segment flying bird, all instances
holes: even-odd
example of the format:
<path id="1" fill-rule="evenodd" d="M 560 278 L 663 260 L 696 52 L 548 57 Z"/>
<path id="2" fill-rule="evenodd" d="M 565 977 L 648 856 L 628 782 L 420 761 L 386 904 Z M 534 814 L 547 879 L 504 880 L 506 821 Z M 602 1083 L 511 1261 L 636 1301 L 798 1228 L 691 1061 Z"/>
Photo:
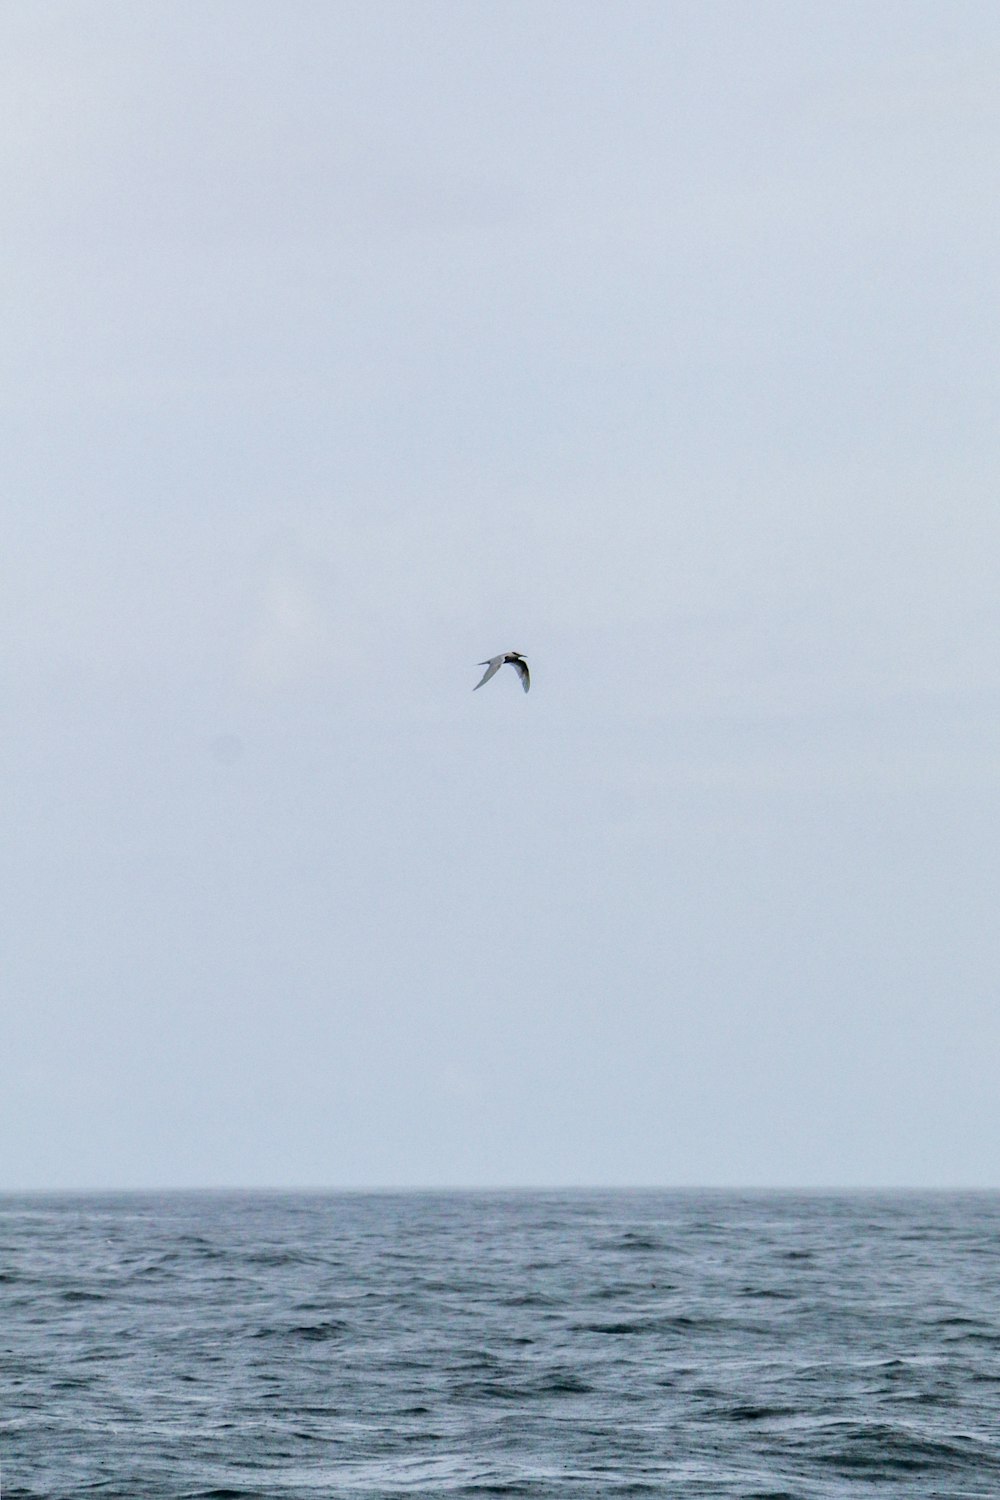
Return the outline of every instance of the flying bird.
<path id="1" fill-rule="evenodd" d="M 498 672 L 502 665 L 508 663 L 514 666 L 520 678 L 523 689 L 526 694 L 529 690 L 530 684 L 530 677 L 528 665 L 521 653 L 510 651 L 478 664 L 488 667 L 480 681 L 475 686 L 474 691 L 479 688 Z"/>

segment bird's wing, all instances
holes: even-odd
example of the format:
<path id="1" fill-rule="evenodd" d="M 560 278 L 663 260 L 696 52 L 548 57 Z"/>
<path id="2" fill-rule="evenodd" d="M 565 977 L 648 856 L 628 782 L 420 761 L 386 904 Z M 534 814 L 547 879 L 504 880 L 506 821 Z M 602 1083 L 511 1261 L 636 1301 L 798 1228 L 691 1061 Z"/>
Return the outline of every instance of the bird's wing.
<path id="1" fill-rule="evenodd" d="M 528 666 L 526 662 L 522 660 L 515 660 L 512 663 L 518 673 L 525 693 L 529 692 L 530 682 L 530 675 Z"/>
<path id="2" fill-rule="evenodd" d="M 484 684 L 498 671 L 504 660 L 503 656 L 499 656 L 479 664 L 487 666 L 487 670 L 482 677 L 473 690 L 476 690 Z"/>

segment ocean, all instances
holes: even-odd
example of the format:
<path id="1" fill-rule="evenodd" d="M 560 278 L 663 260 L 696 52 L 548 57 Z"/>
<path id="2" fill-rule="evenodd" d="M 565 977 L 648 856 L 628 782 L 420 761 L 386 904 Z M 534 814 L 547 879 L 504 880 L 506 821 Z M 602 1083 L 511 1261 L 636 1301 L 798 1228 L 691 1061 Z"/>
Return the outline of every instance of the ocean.
<path id="1" fill-rule="evenodd" d="M 3 1497 L 203 1500 L 503 1496 L 558 1497 L 650 1496 L 793 1500 L 875 1497 L 919 1500 L 1000 1497 L 1000 1194 L 873 1194 L 556 1191 L 413 1193 L 198 1193 L 0 1197 L 0 1472 Z"/>

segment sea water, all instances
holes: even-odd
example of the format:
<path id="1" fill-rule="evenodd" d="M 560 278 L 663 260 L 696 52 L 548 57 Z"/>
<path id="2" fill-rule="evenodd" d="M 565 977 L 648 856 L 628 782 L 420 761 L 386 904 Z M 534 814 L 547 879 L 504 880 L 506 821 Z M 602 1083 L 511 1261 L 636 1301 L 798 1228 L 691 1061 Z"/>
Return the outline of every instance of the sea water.
<path id="1" fill-rule="evenodd" d="M 878 1496 L 925 1500 L 1000 1496 L 1000 1196 L 667 1192 L 403 1193 L 0 1197 L 0 1457 L 4 1498 L 103 1496 L 130 1500 L 430 1496 L 650 1496 L 796 1500 Z"/>

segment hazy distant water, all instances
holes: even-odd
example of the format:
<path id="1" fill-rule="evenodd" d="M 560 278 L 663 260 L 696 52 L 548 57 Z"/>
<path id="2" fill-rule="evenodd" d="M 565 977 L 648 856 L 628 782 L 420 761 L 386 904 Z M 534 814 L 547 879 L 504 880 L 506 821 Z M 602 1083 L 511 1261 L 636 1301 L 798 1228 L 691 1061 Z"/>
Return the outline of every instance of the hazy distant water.
<path id="1" fill-rule="evenodd" d="M 896 1497 L 1000 1497 L 1000 1196 L 624 1194 L 195 1195 L 0 1198 L 0 1450 L 4 1497 L 309 1497 L 469 1496 Z"/>

